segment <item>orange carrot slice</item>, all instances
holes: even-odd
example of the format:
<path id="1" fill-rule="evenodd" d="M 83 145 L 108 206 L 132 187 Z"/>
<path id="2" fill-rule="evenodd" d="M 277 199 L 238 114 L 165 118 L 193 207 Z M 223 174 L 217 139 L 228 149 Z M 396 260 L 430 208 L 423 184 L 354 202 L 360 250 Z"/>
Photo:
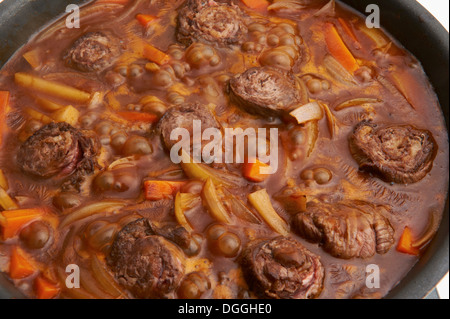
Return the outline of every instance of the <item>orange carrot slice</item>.
<path id="1" fill-rule="evenodd" d="M 34 281 L 34 290 L 38 299 L 51 299 L 58 295 L 60 291 L 60 288 L 55 284 L 49 281 L 49 280 L 42 276 L 38 276 Z"/>
<path id="2" fill-rule="evenodd" d="M 155 114 L 138 112 L 128 111 L 124 111 L 122 112 L 117 112 L 118 115 L 123 118 L 129 121 L 134 122 L 142 122 L 151 123 L 155 122 L 158 118 Z"/>
<path id="3" fill-rule="evenodd" d="M 352 73 L 356 71 L 359 67 L 358 63 L 349 50 L 338 33 L 335 26 L 328 22 L 325 26 L 325 38 L 328 49 L 331 55 L 347 70 Z"/>
<path id="4" fill-rule="evenodd" d="M 0 222 L 0 227 L 2 230 L 2 234 L 3 240 L 16 236 L 23 226 L 34 220 L 41 218 L 46 212 L 44 208 L 29 208 L 27 209 L 16 209 L 7 211 L 3 211 L 0 215 L 1 215 Z"/>
<path id="5" fill-rule="evenodd" d="M 11 254 L 10 263 L 9 274 L 12 279 L 21 279 L 30 276 L 37 270 L 33 264 L 30 260 L 25 254 L 19 247 L 15 246 L 12 250 Z"/>
<path id="6" fill-rule="evenodd" d="M 145 198 L 148 200 L 154 201 L 173 197 L 180 189 L 187 182 L 179 181 L 166 181 L 150 180 L 144 182 L 144 190 Z"/>
<path id="7" fill-rule="evenodd" d="M 420 251 L 418 248 L 413 247 L 413 239 L 411 230 L 409 227 L 405 227 L 397 246 L 397 251 L 408 254 L 413 255 L 419 255 Z"/>
<path id="8" fill-rule="evenodd" d="M 254 163 L 252 163 L 248 162 L 243 164 L 243 176 L 248 180 L 254 182 L 262 182 L 267 179 L 270 175 L 265 172 L 270 169 L 270 165 L 266 164 L 262 162 L 255 158 Z"/>

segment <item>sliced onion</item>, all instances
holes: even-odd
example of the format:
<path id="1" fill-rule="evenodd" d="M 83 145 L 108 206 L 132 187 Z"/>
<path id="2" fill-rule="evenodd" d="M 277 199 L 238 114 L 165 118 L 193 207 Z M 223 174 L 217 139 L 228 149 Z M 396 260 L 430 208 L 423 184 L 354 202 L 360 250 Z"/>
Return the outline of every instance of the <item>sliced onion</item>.
<path id="1" fill-rule="evenodd" d="M 315 147 L 316 142 L 318 138 L 319 132 L 318 121 L 311 121 L 307 123 L 305 127 L 307 131 L 307 146 L 308 144 L 307 153 L 307 157 L 309 157 L 313 151 Z"/>
<path id="2" fill-rule="evenodd" d="M 226 209 L 220 200 L 213 182 L 211 178 L 208 178 L 203 188 L 202 194 L 203 196 L 204 202 L 209 212 L 212 216 L 214 218 L 218 221 L 227 224 L 231 224 L 232 220 L 228 213 Z"/>
<path id="3" fill-rule="evenodd" d="M 298 124 L 302 124 L 310 121 L 319 120 L 323 117 L 323 111 L 318 102 L 312 102 L 301 106 L 297 108 L 293 111 L 289 113 L 292 116 L 297 120 Z"/>
<path id="4" fill-rule="evenodd" d="M 435 209 L 432 209 L 429 214 L 429 218 L 427 226 L 424 232 L 419 239 L 415 240 L 412 244 L 411 246 L 414 248 L 421 248 L 426 245 L 429 241 L 431 241 L 440 225 L 439 211 Z"/>
<path id="5" fill-rule="evenodd" d="M 108 166 L 108 170 L 123 168 L 128 167 L 135 167 L 136 165 L 135 159 L 134 156 L 130 156 L 128 157 L 124 157 L 114 161 Z"/>
<path id="6" fill-rule="evenodd" d="M 335 111 L 339 111 L 347 108 L 357 106 L 361 106 L 367 104 L 374 104 L 383 102 L 382 100 L 373 98 L 368 98 L 362 97 L 364 98 L 357 98 L 348 100 L 342 103 L 341 103 L 335 107 L 334 108 Z"/>
<path id="7" fill-rule="evenodd" d="M 332 139 L 336 134 L 337 132 L 337 126 L 336 121 L 334 116 L 327 105 L 323 103 L 319 104 L 322 106 L 324 110 L 326 115 L 328 128 L 330 133 Z"/>
<path id="8" fill-rule="evenodd" d="M 387 89 L 390 93 L 399 98 L 403 100 L 405 104 L 409 105 L 410 107 L 414 109 L 414 106 L 412 105 L 411 104 L 405 96 L 399 89 L 399 88 L 389 81 L 388 79 L 381 75 L 380 74 L 377 78 L 377 79 L 381 85 Z"/>
<path id="9" fill-rule="evenodd" d="M 96 279 L 105 291 L 112 296 L 116 298 L 126 298 L 126 293 L 121 290 L 119 286 L 115 283 L 115 279 L 108 272 L 103 266 L 97 255 L 93 253 L 91 261 L 91 267 L 94 275 Z"/>
<path id="10" fill-rule="evenodd" d="M 189 155 L 182 148 L 181 161 L 181 165 L 184 171 L 187 176 L 193 179 L 198 179 L 204 181 L 210 178 L 215 185 L 221 185 L 229 187 L 244 186 L 245 184 L 243 179 L 239 176 L 229 173 L 220 171 L 212 168 L 204 164 L 199 163 L 195 163 Z"/>
<path id="11" fill-rule="evenodd" d="M 187 220 L 185 215 L 185 211 L 195 206 L 195 202 L 199 199 L 198 195 L 187 193 L 182 193 L 178 192 L 175 197 L 174 208 L 175 216 L 179 224 L 185 228 L 189 232 L 193 231 L 192 227 Z"/>
<path id="12" fill-rule="evenodd" d="M 289 1 L 285 0 L 281 1 L 273 1 L 275 2 L 267 7 L 268 11 L 292 11 L 290 12 L 296 11 L 300 11 L 306 8 L 307 7 L 303 5 L 298 3 L 294 0 Z"/>
<path id="13" fill-rule="evenodd" d="M 261 224 L 261 220 L 238 198 L 231 193 L 230 191 L 225 188 L 222 189 L 224 196 L 224 204 L 227 206 L 228 210 L 239 218 L 254 224 Z"/>
<path id="14" fill-rule="evenodd" d="M 287 223 L 280 217 L 273 207 L 270 198 L 265 188 L 260 190 L 255 192 L 248 195 L 248 198 L 250 202 L 255 208 L 266 223 L 274 230 L 280 234 L 284 236 L 289 236 L 289 227 Z"/>
<path id="15" fill-rule="evenodd" d="M 5 210 L 19 209 L 16 203 L 14 201 L 1 186 L 0 189 L 0 206 Z M 0 213 L 0 217 L 1 219 L 1 215 Z"/>
<path id="16" fill-rule="evenodd" d="M 126 205 L 126 201 L 112 200 L 104 200 L 106 201 L 95 202 L 87 205 L 79 209 L 74 211 L 67 215 L 65 219 L 61 222 L 60 227 L 63 228 L 72 223 L 81 219 L 83 219 L 98 213 L 101 212 L 109 212 L 121 208 Z"/>
<path id="17" fill-rule="evenodd" d="M 353 76 L 353 75 L 348 72 L 336 59 L 329 55 L 326 55 L 324 59 L 323 64 L 326 69 L 330 75 L 342 84 L 348 84 L 353 85 L 358 84 Z"/>

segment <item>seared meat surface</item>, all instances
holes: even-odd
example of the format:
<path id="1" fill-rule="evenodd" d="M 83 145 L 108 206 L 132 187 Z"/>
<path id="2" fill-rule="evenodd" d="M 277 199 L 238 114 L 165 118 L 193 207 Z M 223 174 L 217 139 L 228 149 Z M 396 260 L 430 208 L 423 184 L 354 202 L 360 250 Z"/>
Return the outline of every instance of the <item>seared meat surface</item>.
<path id="1" fill-rule="evenodd" d="M 354 158 L 360 166 L 361 170 L 371 172 L 379 176 L 385 181 L 403 184 L 415 183 L 424 178 L 431 169 L 437 150 L 437 146 L 431 133 L 426 130 L 421 130 L 409 125 L 404 125 L 388 126 L 384 127 L 371 122 L 360 122 L 356 127 L 349 140 L 350 150 Z"/>
<path id="2" fill-rule="evenodd" d="M 241 108 L 250 113 L 268 116 L 279 115 L 280 113 L 289 111 L 289 109 L 298 104 L 300 100 L 299 91 L 295 84 L 293 77 L 275 69 L 267 67 L 257 67 L 246 70 L 244 73 L 237 75 L 230 80 L 230 86 L 232 98 Z"/>
<path id="3" fill-rule="evenodd" d="M 138 219 L 125 226 L 117 235 L 112 245 L 110 254 L 107 258 L 107 263 L 113 271 L 117 280 L 133 294 L 136 298 L 173 298 L 176 290 L 184 274 L 184 253 L 175 245 L 163 237 L 158 235 L 154 235 L 152 228 L 147 219 Z"/>
<path id="4" fill-rule="evenodd" d="M 384 254 L 390 249 L 394 242 L 394 231 L 388 219 L 384 216 L 387 212 L 385 208 L 360 201 L 350 201 L 331 204 L 322 203 L 318 204 L 314 203 L 308 204 L 307 211 L 298 213 L 293 217 L 292 224 L 295 231 L 302 237 L 312 242 L 319 243 L 323 249 L 335 257 L 346 259 L 355 257 L 366 258 L 372 257 L 375 253 Z"/>
<path id="5" fill-rule="evenodd" d="M 190 44 L 197 41 L 223 46 L 241 43 L 247 32 L 247 28 L 244 23 L 244 14 L 237 6 L 229 3 L 223 3 L 210 0 L 188 0 L 179 11 L 177 37 L 178 41 L 186 45 Z"/>
<path id="6" fill-rule="evenodd" d="M 76 171 L 86 175 L 90 174 L 94 171 L 96 163 L 95 157 L 97 153 L 97 144 L 93 137 L 89 137 L 84 134 L 67 123 L 51 123 L 42 127 L 25 141 L 18 150 L 17 159 L 18 164 L 22 171 L 31 175 L 43 178 L 48 178 L 57 175 L 61 177 L 69 175 Z"/>
<path id="7" fill-rule="evenodd" d="M 208 128 L 215 128 L 220 129 L 220 125 L 210 110 L 205 106 L 198 104 L 182 104 L 184 105 L 171 107 L 159 121 L 157 130 L 160 132 L 162 140 L 167 149 L 169 149 L 180 140 L 171 140 L 170 135 L 175 129 L 182 128 L 186 129 L 189 133 L 191 142 L 193 142 L 194 120 L 201 124 L 201 132 Z"/>
<path id="8" fill-rule="evenodd" d="M 247 283 L 254 292 L 261 297 L 283 299 L 302 299 L 313 298 L 319 295 L 322 289 L 324 276 L 324 269 L 320 261 L 320 258 L 309 251 L 298 242 L 291 238 L 277 237 L 277 238 L 266 240 L 258 240 L 251 242 L 243 252 L 241 256 L 241 264 Z"/>
<path id="9" fill-rule="evenodd" d="M 84 72 L 100 72 L 111 66 L 120 53 L 120 50 L 118 42 L 119 41 L 112 36 L 101 32 L 91 32 L 85 34 L 75 41 L 66 53 L 64 59 L 66 65 Z"/>

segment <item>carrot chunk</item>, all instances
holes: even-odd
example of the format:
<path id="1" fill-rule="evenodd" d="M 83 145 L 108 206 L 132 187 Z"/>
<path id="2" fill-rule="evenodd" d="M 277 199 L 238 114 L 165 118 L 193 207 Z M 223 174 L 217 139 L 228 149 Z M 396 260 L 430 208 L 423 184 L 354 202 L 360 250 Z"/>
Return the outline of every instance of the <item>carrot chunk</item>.
<path id="1" fill-rule="evenodd" d="M 162 65 L 168 63 L 171 57 L 160 50 L 151 45 L 145 42 L 143 50 L 143 54 L 144 58 L 145 58 L 160 65 Z"/>
<path id="2" fill-rule="evenodd" d="M 28 209 L 16 209 L 7 211 L 3 211 L 0 215 L 0 228 L 2 231 L 2 236 L 3 240 L 16 236 L 23 226 L 24 226 L 30 222 L 41 217 L 45 214 L 45 209 L 41 208 L 30 208 Z"/>
<path id="3" fill-rule="evenodd" d="M 38 299 L 51 299 L 58 295 L 60 291 L 60 288 L 55 284 L 49 281 L 49 280 L 42 276 L 38 276 L 34 281 L 34 290 Z"/>
<path id="4" fill-rule="evenodd" d="M 178 181 L 164 181 L 150 180 L 144 182 L 144 190 L 145 198 L 148 200 L 154 201 L 163 199 L 170 198 L 175 195 L 186 182 Z"/>
<path id="5" fill-rule="evenodd" d="M 254 182 L 262 182 L 267 179 L 270 175 L 267 173 L 271 166 L 262 162 L 255 158 L 254 163 L 247 162 L 243 164 L 243 176 L 248 180 Z"/>
<path id="6" fill-rule="evenodd" d="M 267 9 L 270 3 L 266 0 L 242 0 L 242 1 L 248 8 L 262 11 L 268 10 Z"/>
<path id="7" fill-rule="evenodd" d="M 352 73 L 356 71 L 359 67 L 358 63 L 343 41 L 336 29 L 334 25 L 328 22 L 325 26 L 325 38 L 328 49 L 331 55 L 347 70 Z"/>
<path id="8" fill-rule="evenodd" d="M 151 15 L 143 14 L 138 14 L 137 13 L 136 18 L 141 25 L 145 27 L 147 27 L 150 22 L 151 22 L 158 18 L 156 17 Z"/>
<path id="9" fill-rule="evenodd" d="M 413 239 L 411 230 L 409 227 L 405 227 L 397 246 L 397 251 L 408 254 L 413 255 L 419 255 L 420 251 L 418 248 L 413 247 Z"/>
<path id="10" fill-rule="evenodd" d="M 142 122 L 151 123 L 155 122 L 158 118 L 155 114 L 138 112 L 128 111 L 124 111 L 122 112 L 117 112 L 118 115 L 123 118 L 129 121 L 134 122 Z"/>
<path id="11" fill-rule="evenodd" d="M 11 254 L 10 263 L 9 274 L 12 279 L 21 279 L 29 276 L 33 274 L 36 270 L 35 266 L 32 263 L 26 256 L 25 254 L 19 247 L 15 246 L 12 250 Z"/>

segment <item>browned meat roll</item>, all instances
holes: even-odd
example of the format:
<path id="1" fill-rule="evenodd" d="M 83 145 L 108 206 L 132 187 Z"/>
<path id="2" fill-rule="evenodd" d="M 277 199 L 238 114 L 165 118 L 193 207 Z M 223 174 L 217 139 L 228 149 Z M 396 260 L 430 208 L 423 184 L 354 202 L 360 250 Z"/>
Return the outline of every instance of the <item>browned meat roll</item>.
<path id="1" fill-rule="evenodd" d="M 94 71 L 99 72 L 111 66 L 116 59 L 120 54 L 119 41 L 112 36 L 99 32 L 91 32 L 85 34 L 75 41 L 66 53 L 64 59 L 66 65 L 84 72 L 90 72 Z"/>
<path id="2" fill-rule="evenodd" d="M 394 242 L 394 231 L 388 219 L 383 214 L 386 208 L 373 205 L 360 201 L 351 201 L 332 204 L 319 203 L 321 204 L 312 203 L 308 205 L 307 211 L 296 214 L 293 218 L 292 223 L 293 229 L 302 237 L 312 242 L 319 243 L 323 249 L 335 257 L 346 259 L 355 257 L 366 258 L 372 257 L 375 253 L 384 254 L 390 249 Z"/>
<path id="3" fill-rule="evenodd" d="M 161 236 L 155 235 L 147 219 L 138 219 L 125 226 L 117 235 L 112 245 L 110 253 L 107 257 L 107 263 L 113 271 L 118 282 L 129 290 L 135 297 L 144 299 L 161 298 L 173 298 L 175 291 L 178 287 L 184 274 L 184 253 L 175 245 Z"/>
<path id="4" fill-rule="evenodd" d="M 244 23 L 244 14 L 236 5 L 218 2 L 211 0 L 187 0 L 181 9 L 178 16 L 178 22 L 177 37 L 178 41 L 186 45 L 189 45 L 194 42 L 198 41 L 221 46 L 240 44 L 244 38 L 247 32 L 247 28 Z"/>
<path id="5" fill-rule="evenodd" d="M 200 121 L 201 125 L 201 132 L 208 128 L 213 128 L 220 129 L 220 125 L 210 110 L 206 107 L 200 104 L 187 104 L 179 106 L 175 106 L 169 109 L 159 121 L 157 129 L 161 136 L 163 142 L 167 149 L 169 149 L 180 140 L 171 140 L 170 137 L 172 131 L 178 128 L 184 128 L 189 132 L 191 139 L 191 144 L 193 141 L 193 137 L 194 121 Z"/>
<path id="6" fill-rule="evenodd" d="M 31 175 L 43 178 L 48 178 L 57 175 L 61 177 L 71 175 L 75 170 L 87 175 L 93 173 L 96 165 L 97 144 L 92 137 L 87 136 L 67 123 L 61 123 L 51 123 L 42 127 L 31 136 L 20 146 L 17 156 L 17 162 L 22 171 Z"/>
<path id="7" fill-rule="evenodd" d="M 231 97 L 239 106 L 248 112 L 253 114 L 257 114 L 265 116 L 276 116 L 288 111 L 300 102 L 300 97 L 299 92 L 292 77 L 272 68 L 264 67 L 254 67 L 234 77 L 230 81 Z"/>
<path id="8" fill-rule="evenodd" d="M 432 169 L 433 161 L 437 152 L 437 145 L 431 133 L 426 130 L 421 130 L 409 125 L 402 125 L 382 127 L 371 122 L 365 121 L 357 125 L 349 139 L 350 151 L 362 170 L 376 174 L 385 181 L 403 184 L 415 183 L 425 177 L 428 172 Z"/>
<path id="9" fill-rule="evenodd" d="M 252 241 L 243 252 L 241 256 L 241 263 L 244 275 L 248 285 L 258 296 L 267 298 L 288 299 L 304 299 L 317 297 L 320 293 L 323 287 L 324 269 L 318 256 L 314 255 L 298 242 L 291 238 L 279 237 L 273 239 L 260 241 Z"/>

